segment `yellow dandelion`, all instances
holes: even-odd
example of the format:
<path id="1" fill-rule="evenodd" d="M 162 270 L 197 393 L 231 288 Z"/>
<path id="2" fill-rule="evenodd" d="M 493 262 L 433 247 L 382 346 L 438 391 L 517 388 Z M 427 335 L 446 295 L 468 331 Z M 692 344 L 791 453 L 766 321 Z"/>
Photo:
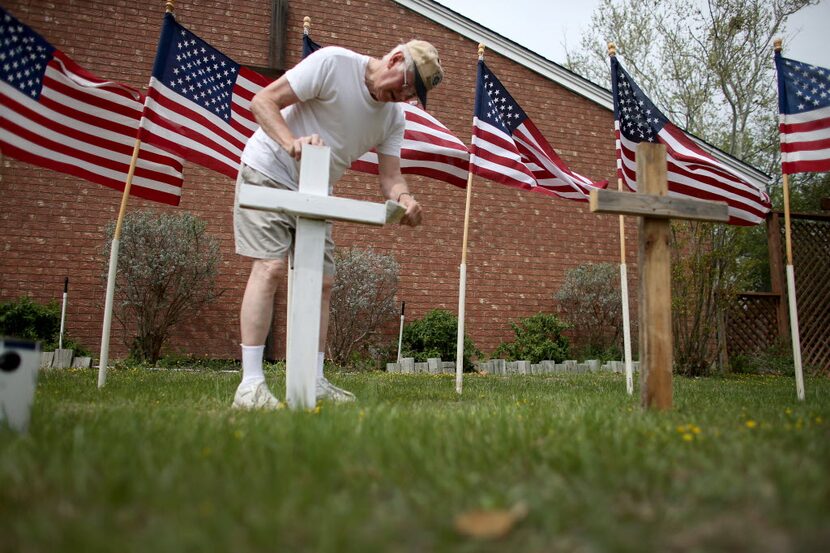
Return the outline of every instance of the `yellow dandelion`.
<path id="1" fill-rule="evenodd" d="M 691 430 L 694 434 L 699 435 L 701 432 L 701 430 L 699 426 L 693 425 Z"/>
<path id="2" fill-rule="evenodd" d="M 747 420 L 745 424 L 747 426 L 746 427 L 751 429 L 757 427 L 757 422 L 753 420 L 749 419 L 751 420 Z"/>
<path id="3" fill-rule="evenodd" d="M 693 441 L 694 437 L 691 433 L 687 433 L 683 434 L 682 438 L 684 441 L 689 442 Z"/>

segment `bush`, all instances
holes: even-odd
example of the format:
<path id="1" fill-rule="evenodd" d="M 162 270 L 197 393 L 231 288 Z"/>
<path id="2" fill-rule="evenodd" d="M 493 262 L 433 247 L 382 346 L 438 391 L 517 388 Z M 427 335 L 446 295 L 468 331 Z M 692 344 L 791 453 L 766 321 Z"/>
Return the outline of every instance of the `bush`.
<path id="1" fill-rule="evenodd" d="M 50 351 L 58 348 L 59 342 L 61 307 L 57 301 L 52 301 L 46 304 L 38 304 L 27 296 L 23 296 L 12 302 L 7 302 L 0 304 L 0 335 L 41 342 L 42 351 Z M 77 355 L 90 355 L 88 350 L 70 338 L 65 333 L 63 343 L 64 349 L 74 349 Z"/>
<path id="2" fill-rule="evenodd" d="M 399 267 L 393 256 L 355 248 L 345 250 L 336 250 L 335 255 L 336 275 L 332 290 L 327 348 L 328 357 L 341 366 L 355 358 L 362 358 L 379 344 L 379 329 L 396 318 L 397 312 L 395 297 L 397 292 Z"/>
<path id="3" fill-rule="evenodd" d="M 457 352 L 458 318 L 447 310 L 436 309 L 427 313 L 422 319 L 404 325 L 401 348 L 403 357 L 413 357 L 418 361 L 423 362 L 430 358 L 440 358 L 444 361 L 455 361 Z M 464 341 L 464 355 L 463 364 L 465 370 L 472 370 L 473 365 L 470 357 L 481 355 L 470 336 L 465 334 Z"/>
<path id="4" fill-rule="evenodd" d="M 622 312 L 619 272 L 613 264 L 607 263 L 594 264 L 588 263 L 569 270 L 566 274 L 564 283 L 554 297 L 558 302 L 560 312 L 572 327 L 575 345 L 588 355 L 601 357 L 610 355 L 621 350 Z"/>
<path id="5" fill-rule="evenodd" d="M 61 308 L 55 300 L 44 305 L 36 303 L 27 296 L 22 296 L 15 301 L 0 304 L 0 334 L 27 340 L 34 340 L 44 342 L 57 341 L 60 328 L 60 314 Z"/>
<path id="6" fill-rule="evenodd" d="M 156 362 L 175 325 L 184 320 L 192 320 L 203 307 L 218 298 L 224 291 L 217 290 L 215 281 L 221 259 L 218 242 L 206 233 L 206 222 L 187 212 L 155 213 L 151 211 L 138 211 L 129 214 L 124 218 L 117 273 L 113 316 L 123 326 L 131 358 L 137 361 Z M 105 247 L 105 254 L 109 253 L 115 224 L 110 224 L 107 229 L 108 240 Z"/>
<path id="7" fill-rule="evenodd" d="M 750 354 L 739 354 L 731 356 L 729 362 L 731 371 L 737 373 L 762 374 L 760 373 L 790 375 L 794 374 L 794 364 L 792 348 L 789 342 L 785 339 L 779 339 L 774 344 Z"/>
<path id="8" fill-rule="evenodd" d="M 552 314 L 539 313 L 530 317 L 520 319 L 518 323 L 510 322 L 516 338 L 513 342 L 502 342 L 493 354 L 497 357 L 516 360 L 527 360 L 533 363 L 538 363 L 543 360 L 562 361 L 568 357 L 569 349 L 568 339 L 561 333 L 570 326 L 562 321 Z"/>

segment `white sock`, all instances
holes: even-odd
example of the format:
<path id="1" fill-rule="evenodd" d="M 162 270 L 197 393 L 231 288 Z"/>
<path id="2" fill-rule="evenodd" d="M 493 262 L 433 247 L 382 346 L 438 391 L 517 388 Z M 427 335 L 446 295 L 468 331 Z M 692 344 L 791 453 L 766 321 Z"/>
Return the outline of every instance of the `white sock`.
<path id="1" fill-rule="evenodd" d="M 324 367 L 324 352 L 318 352 L 317 380 L 322 380 L 324 377 L 323 369 Z"/>
<path id="2" fill-rule="evenodd" d="M 242 351 L 242 380 L 241 384 L 247 384 L 260 382 L 264 382 L 263 361 L 264 351 L 265 345 L 255 346 L 247 346 L 240 343 Z"/>

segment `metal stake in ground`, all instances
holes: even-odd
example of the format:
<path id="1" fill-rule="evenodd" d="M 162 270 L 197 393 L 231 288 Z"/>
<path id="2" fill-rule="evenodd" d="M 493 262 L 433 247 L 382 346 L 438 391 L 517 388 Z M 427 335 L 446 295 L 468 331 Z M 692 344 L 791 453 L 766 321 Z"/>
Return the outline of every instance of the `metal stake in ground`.
<path id="1" fill-rule="evenodd" d="M 597 189 L 591 190 L 590 207 L 592 212 L 622 214 L 640 216 L 639 239 L 640 288 L 639 293 L 641 394 L 642 405 L 647 408 L 670 409 L 672 405 L 672 381 L 673 345 L 671 319 L 671 262 L 669 244 L 671 219 L 685 219 L 720 222 L 727 222 L 729 217 L 727 203 L 668 197 L 666 150 L 663 144 L 642 143 L 637 146 L 637 171 L 638 193 L 634 194 Z"/>
<path id="2" fill-rule="evenodd" d="M 405 213 L 405 208 L 393 201 L 381 204 L 328 196 L 330 151 L 328 147 L 304 145 L 302 156 L 299 187 L 297 192 L 243 184 L 239 192 L 240 207 L 286 213 L 297 217 L 295 246 L 293 255 L 294 274 L 287 327 L 286 395 L 289 406 L 294 409 L 311 408 L 316 404 L 315 385 L 320 324 L 326 220 L 341 220 L 381 226 L 385 224 L 399 221 Z"/>

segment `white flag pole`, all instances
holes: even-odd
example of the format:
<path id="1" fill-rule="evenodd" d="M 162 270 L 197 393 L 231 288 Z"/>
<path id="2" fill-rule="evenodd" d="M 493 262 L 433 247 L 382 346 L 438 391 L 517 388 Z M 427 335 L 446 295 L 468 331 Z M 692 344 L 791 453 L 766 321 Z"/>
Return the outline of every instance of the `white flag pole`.
<path id="1" fill-rule="evenodd" d="M 459 275 L 458 325 L 457 338 L 456 361 L 456 392 L 461 395 L 463 387 L 464 340 L 466 285 L 466 259 L 468 236 L 468 231 L 470 211 L 473 175 L 471 170 L 468 175 L 466 201 L 461 260 Z"/>
<path id="2" fill-rule="evenodd" d="M 466 262 L 469 222 L 472 192 L 473 174 L 471 169 L 468 174 L 462 249 L 462 257 L 459 269 L 459 292 L 458 315 L 457 347 L 456 352 L 456 392 L 461 395 L 463 388 L 464 339 L 465 310 L 466 290 Z M 484 44 L 478 44 L 478 59 L 482 61 L 485 48 Z"/>
<path id="3" fill-rule="evenodd" d="M 111 246 L 105 305 L 104 319 L 102 333 L 99 370 L 98 377 L 98 389 L 102 388 L 106 382 L 113 303 L 121 232 L 131 187 L 141 143 L 140 139 L 136 139 L 129 169 L 124 189 L 120 208 Z"/>
<path id="4" fill-rule="evenodd" d="M 629 302 L 628 280 L 627 275 L 626 256 L 624 226 L 624 216 L 619 214 L 620 244 L 620 275 L 624 338 L 624 348 L 625 368 L 626 390 L 629 395 L 633 395 L 633 376 Z M 609 56 L 616 56 L 616 50 L 614 43 L 608 43 L 608 50 Z M 622 178 L 618 177 L 618 190 L 623 192 L 623 183 Z"/>
<path id="5" fill-rule="evenodd" d="M 801 354 L 800 337 L 798 317 L 792 251 L 790 217 L 788 174 L 783 174 L 783 181 L 785 224 L 785 236 L 787 261 L 786 270 L 788 299 L 793 355 L 797 397 L 799 401 L 804 401 L 805 397 Z"/>
<path id="6" fill-rule="evenodd" d="M 783 174 L 783 189 L 785 222 L 786 266 L 787 289 L 794 367 L 797 397 L 798 401 L 804 401 L 805 397 L 801 352 L 800 337 L 797 308 L 796 291 L 794 274 L 792 248 L 790 214 L 789 181 L 788 174 Z M 775 39 L 774 44 L 775 52 L 782 52 L 782 39 Z"/>
<path id="7" fill-rule="evenodd" d="M 629 395 L 633 395 L 633 373 L 630 323 L 628 282 L 626 260 L 624 228 L 624 215 L 619 215 L 621 257 L 620 268 L 621 294 L 623 319 L 625 368 L 626 390 Z M 619 178 L 619 187 L 622 191 L 622 180 Z"/>
<path id="8" fill-rule="evenodd" d="M 397 363 L 401 363 L 402 338 L 402 334 L 404 325 L 405 315 L 405 301 L 402 301 L 400 320 L 399 338 L 398 342 L 397 359 Z"/>
<path id="9" fill-rule="evenodd" d="M 104 320 L 103 324 L 98 379 L 98 389 L 102 388 L 106 382 L 113 303 L 121 233 L 130 191 L 142 140 L 136 138 L 130 165 L 126 180 L 119 212 L 111 246 L 105 304 Z M 174 9 L 174 0 L 165 0 L 165 13 L 172 13 Z"/>
<path id="10" fill-rule="evenodd" d="M 65 279 L 63 295 L 62 300 L 62 305 L 60 325 L 59 338 L 59 349 L 63 350 L 63 338 L 65 323 L 65 318 L 67 303 L 68 289 L 68 285 L 69 279 L 67 276 Z"/>

